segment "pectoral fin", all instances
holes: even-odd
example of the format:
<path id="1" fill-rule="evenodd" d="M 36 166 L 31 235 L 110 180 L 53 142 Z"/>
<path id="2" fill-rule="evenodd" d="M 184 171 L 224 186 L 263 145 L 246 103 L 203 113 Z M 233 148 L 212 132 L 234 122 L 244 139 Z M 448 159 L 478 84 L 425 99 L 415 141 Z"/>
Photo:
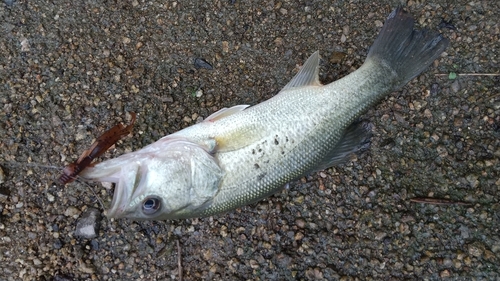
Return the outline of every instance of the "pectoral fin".
<path id="1" fill-rule="evenodd" d="M 245 147 L 255 143 L 265 137 L 264 135 L 265 129 L 259 129 L 257 125 L 251 124 L 247 125 L 231 131 L 226 132 L 225 134 L 216 136 L 215 138 L 217 145 L 216 150 L 221 152 L 225 152 L 237 150 Z"/>

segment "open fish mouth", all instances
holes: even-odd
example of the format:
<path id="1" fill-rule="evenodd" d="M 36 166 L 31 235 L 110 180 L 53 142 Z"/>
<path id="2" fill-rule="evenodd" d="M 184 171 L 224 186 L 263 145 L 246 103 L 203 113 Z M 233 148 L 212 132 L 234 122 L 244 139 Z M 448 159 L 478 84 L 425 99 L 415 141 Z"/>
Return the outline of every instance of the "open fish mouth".
<path id="1" fill-rule="evenodd" d="M 105 215 L 108 217 L 113 218 L 119 218 L 123 217 L 125 209 L 125 205 L 127 201 L 128 198 L 126 193 L 127 193 L 125 188 L 121 188 L 118 184 L 116 184 L 113 195 L 112 201 L 110 206 L 107 210 Z"/>
<path id="2" fill-rule="evenodd" d="M 140 195 L 135 195 L 137 188 L 138 184 L 132 184 L 132 186 L 126 186 L 123 182 L 115 183 L 115 187 L 112 200 L 111 205 L 107 211 L 106 216 L 112 218 L 121 218 L 125 217 L 129 213 L 128 208 L 129 204 L 133 201 L 134 202 L 142 199 Z"/>
<path id="3" fill-rule="evenodd" d="M 110 218 L 125 218 L 136 211 L 134 207 L 138 205 L 142 206 L 142 202 L 146 196 L 144 186 L 144 182 L 147 178 L 148 168 L 143 166 L 140 161 L 134 161 L 134 158 L 129 160 L 134 162 L 133 165 L 129 165 L 128 169 L 121 171 L 119 179 L 116 183 L 110 208 L 107 211 L 106 216 Z"/>

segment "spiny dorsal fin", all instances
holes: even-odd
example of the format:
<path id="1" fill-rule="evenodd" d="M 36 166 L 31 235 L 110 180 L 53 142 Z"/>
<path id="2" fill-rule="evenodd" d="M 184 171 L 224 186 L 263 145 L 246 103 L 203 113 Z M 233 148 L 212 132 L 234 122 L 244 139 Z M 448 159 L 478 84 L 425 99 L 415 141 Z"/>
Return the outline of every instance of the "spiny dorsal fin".
<path id="1" fill-rule="evenodd" d="M 206 118 L 205 119 L 204 121 L 209 121 L 213 122 L 221 119 L 228 116 L 239 112 L 242 111 L 248 107 L 250 106 L 248 105 L 238 105 L 228 108 L 223 108 L 212 114 Z"/>
<path id="2" fill-rule="evenodd" d="M 323 85 L 319 81 L 319 59 L 320 61 L 319 51 L 316 51 L 310 56 L 304 64 L 299 71 L 294 77 L 281 91 L 284 91 L 292 88 L 306 86 L 319 86 Z"/>

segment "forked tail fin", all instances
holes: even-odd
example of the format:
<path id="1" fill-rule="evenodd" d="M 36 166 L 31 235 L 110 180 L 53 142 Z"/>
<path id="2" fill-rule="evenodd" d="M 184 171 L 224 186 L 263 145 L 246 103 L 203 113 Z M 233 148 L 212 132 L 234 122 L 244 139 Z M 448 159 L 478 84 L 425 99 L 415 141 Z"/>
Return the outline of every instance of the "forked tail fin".
<path id="1" fill-rule="evenodd" d="M 369 51 L 367 60 L 377 60 L 389 67 L 397 74 L 399 80 L 395 88 L 400 88 L 423 71 L 427 67 L 445 50 L 450 40 L 445 38 L 439 33 L 425 29 L 419 30 L 414 30 L 414 18 L 400 7 L 392 12 L 388 17 L 381 31 Z"/>

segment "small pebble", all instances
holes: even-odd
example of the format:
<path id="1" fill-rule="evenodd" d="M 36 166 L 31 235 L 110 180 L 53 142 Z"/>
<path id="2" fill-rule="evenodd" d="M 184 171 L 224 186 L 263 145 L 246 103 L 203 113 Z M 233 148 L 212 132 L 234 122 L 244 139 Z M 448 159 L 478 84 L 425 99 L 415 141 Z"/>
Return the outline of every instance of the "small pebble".
<path id="1" fill-rule="evenodd" d="M 297 227 L 302 228 L 304 228 L 306 223 L 304 219 L 302 218 L 297 218 L 295 222 L 295 225 L 296 223 Z"/>
<path id="2" fill-rule="evenodd" d="M 197 68 L 201 68 L 211 70 L 213 70 L 213 66 L 208 62 L 205 59 L 201 58 L 196 58 L 194 62 L 194 66 Z"/>
<path id="3" fill-rule="evenodd" d="M 75 236 L 82 238 L 89 239 L 97 237 L 99 226 L 99 221 L 101 218 L 100 212 L 94 208 L 89 208 L 80 216 L 82 217 L 78 220 L 75 232 Z"/>
<path id="4" fill-rule="evenodd" d="M 0 166 L 0 184 L 4 183 L 5 181 L 5 175 L 3 170 Z"/>
<path id="5" fill-rule="evenodd" d="M 15 0 L 4 0 L 4 3 L 8 6 L 12 6 L 14 4 Z"/>
<path id="6" fill-rule="evenodd" d="M 46 195 L 48 201 L 50 202 L 54 202 L 55 200 L 54 194 L 53 196 L 51 193 L 47 192 Z"/>
<path id="7" fill-rule="evenodd" d="M 444 270 L 440 272 L 440 276 L 441 278 L 445 278 L 450 277 L 450 272 L 448 270 Z"/>
<path id="8" fill-rule="evenodd" d="M 460 85 L 459 81 L 457 80 L 456 80 L 451 84 L 451 88 L 454 93 L 455 93 L 459 92 L 461 88 Z"/>
<path id="9" fill-rule="evenodd" d="M 70 217 L 77 218 L 78 216 L 81 212 L 80 210 L 73 206 L 70 206 L 65 210 L 64 215 Z"/>
<path id="10" fill-rule="evenodd" d="M 55 239 L 54 243 L 53 244 L 54 249 L 61 249 L 63 245 L 62 241 L 59 239 Z"/>
<path id="11" fill-rule="evenodd" d="M 484 252 L 484 248 L 481 243 L 477 242 L 474 243 L 468 246 L 468 253 L 473 256 L 475 257 L 479 257 L 482 256 L 483 252 Z"/>

